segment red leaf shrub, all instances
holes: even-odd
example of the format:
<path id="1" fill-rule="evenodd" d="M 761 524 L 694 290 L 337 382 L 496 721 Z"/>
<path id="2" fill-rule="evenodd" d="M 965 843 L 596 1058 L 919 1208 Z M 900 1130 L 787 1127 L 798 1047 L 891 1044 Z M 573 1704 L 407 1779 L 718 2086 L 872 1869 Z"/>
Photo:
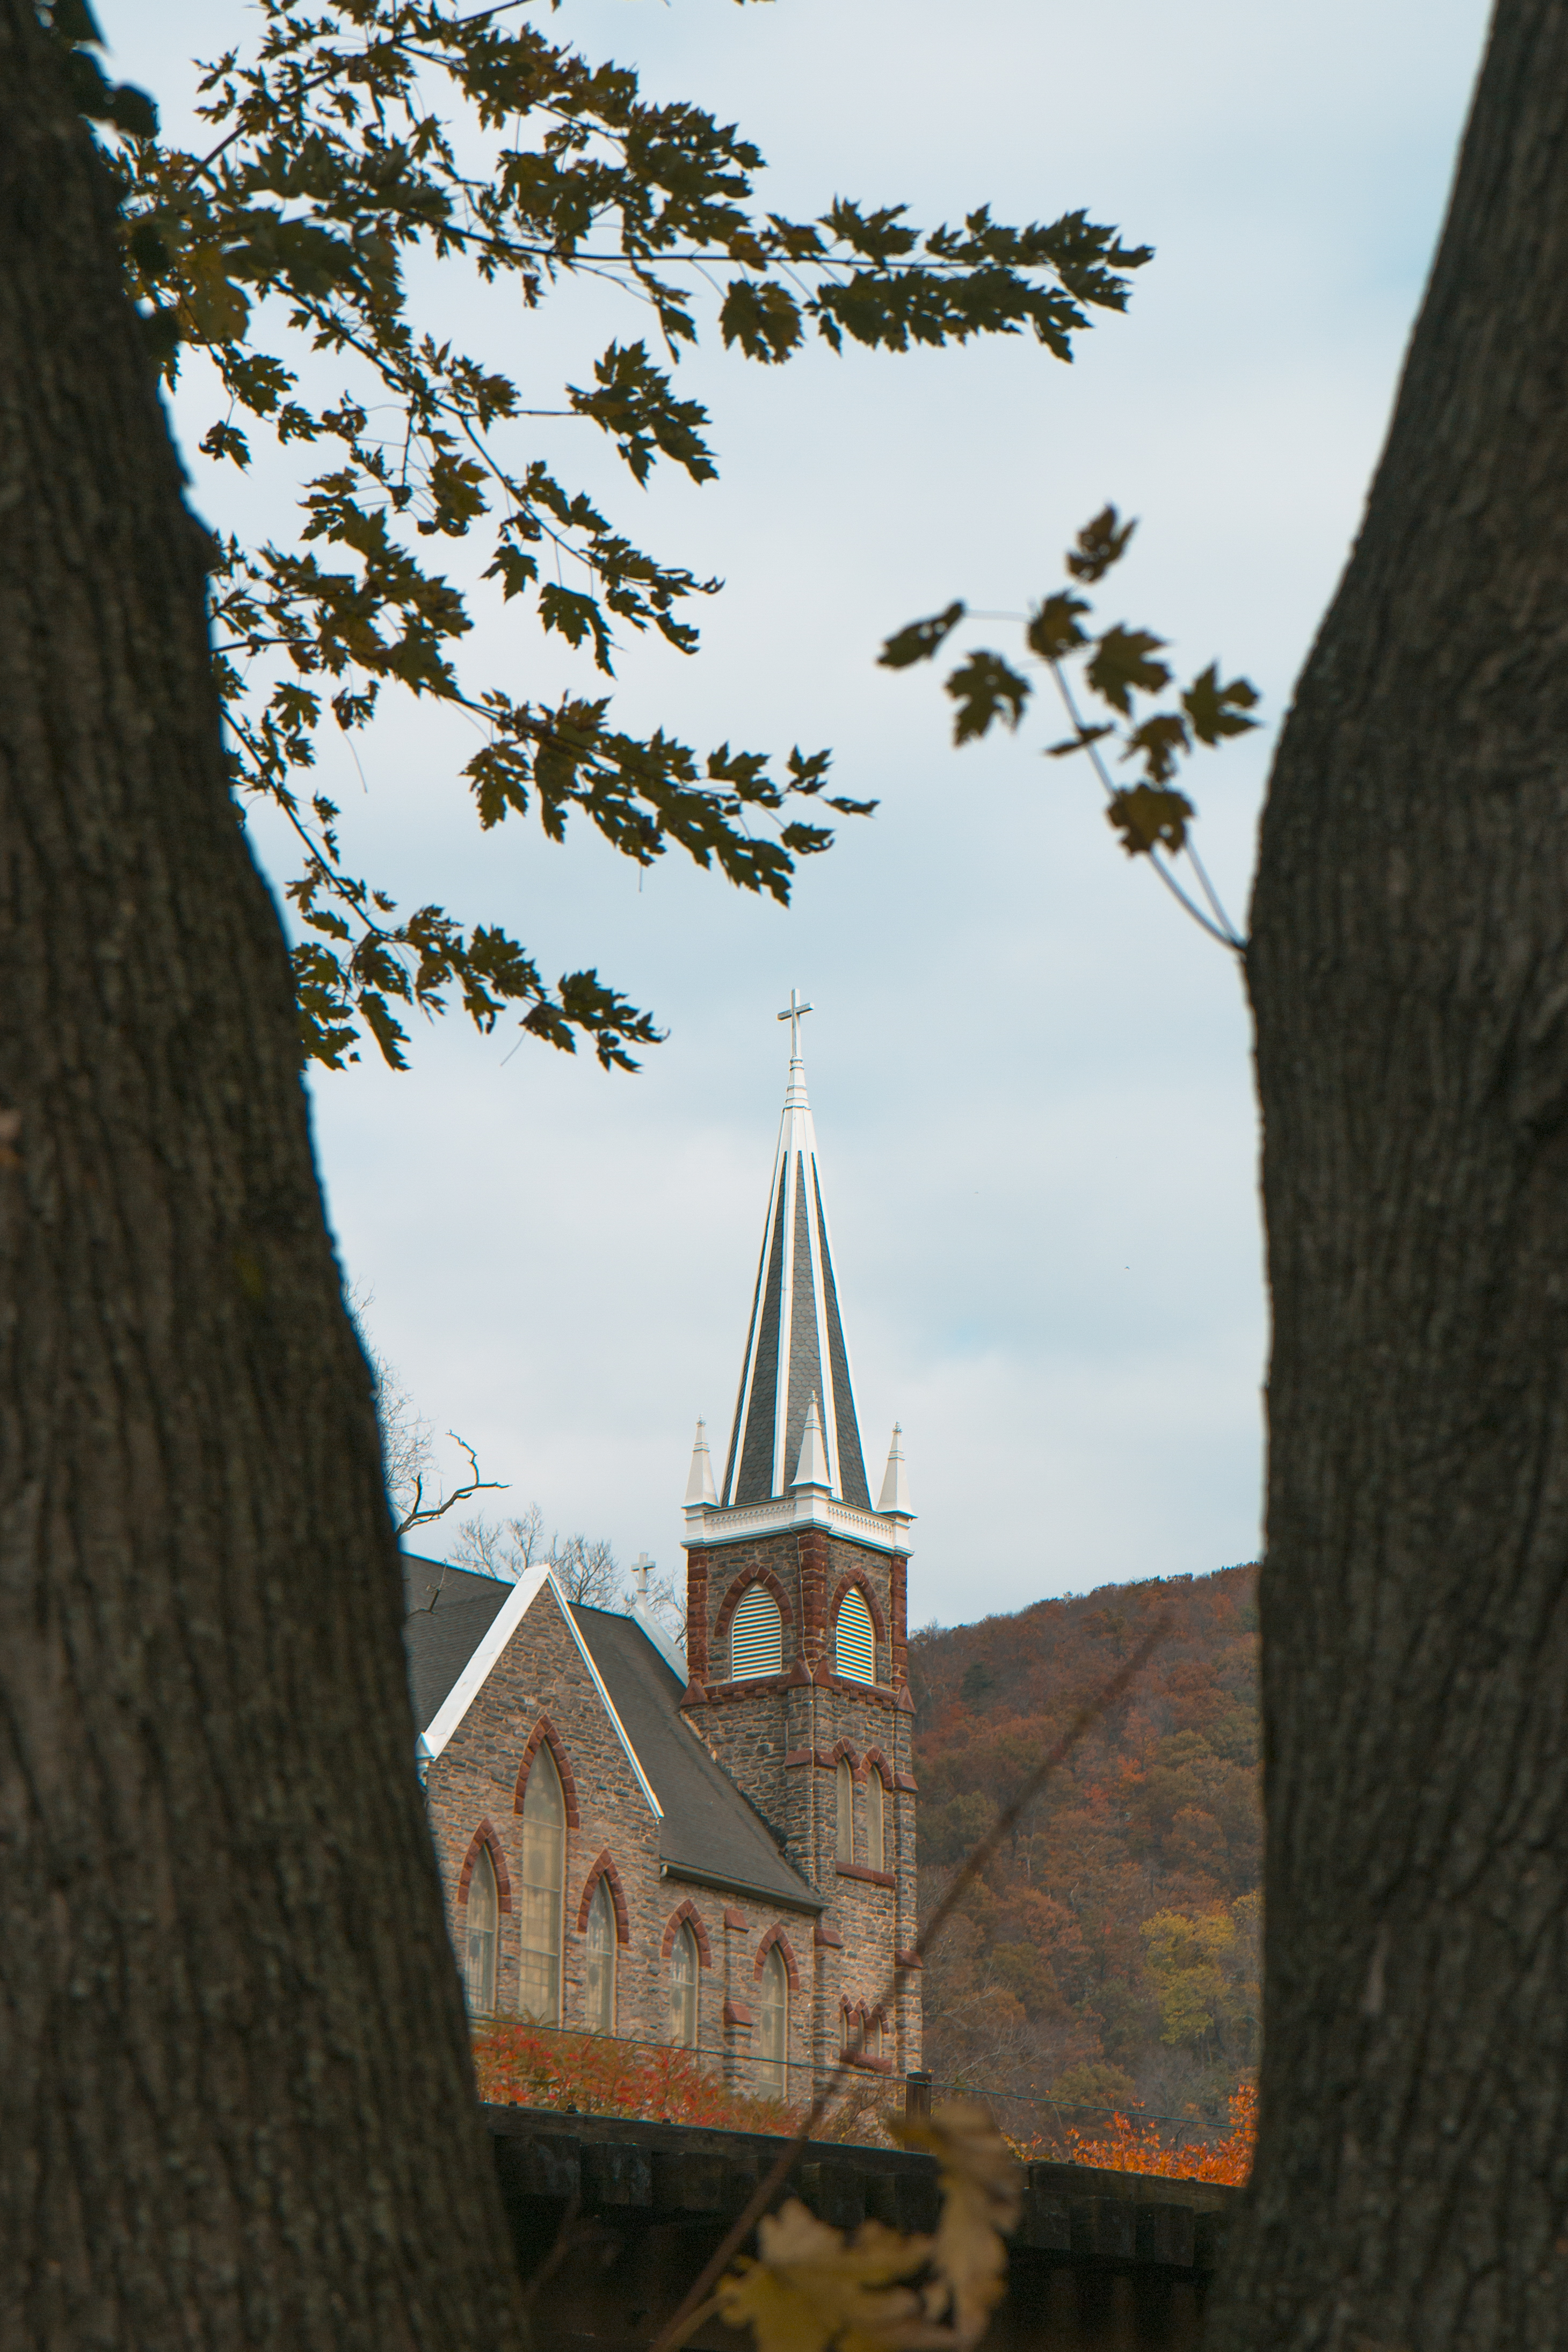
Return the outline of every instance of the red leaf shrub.
<path id="1" fill-rule="evenodd" d="M 1071 2128 L 1063 2142 L 1037 2143 L 1019 2150 L 1021 2156 L 1047 2157 L 1097 2168 L 1237 2185 L 1245 2184 L 1249 2175 L 1256 2136 L 1257 2089 L 1243 2084 L 1229 2097 L 1231 2129 L 1226 2140 L 1206 2146 L 1167 2147 L 1154 2124 L 1140 2126 L 1120 2113 L 1113 2116 L 1110 2137 L 1096 2139 Z"/>
<path id="2" fill-rule="evenodd" d="M 542 2028 L 523 2020 L 492 2019 L 476 2021 L 472 2037 L 479 2097 L 487 2102 L 551 2108 L 587 2115 L 612 2115 L 726 2129 L 787 2134 L 798 2128 L 803 2108 L 778 2099 L 754 2096 L 731 2089 L 690 2050 Z"/>

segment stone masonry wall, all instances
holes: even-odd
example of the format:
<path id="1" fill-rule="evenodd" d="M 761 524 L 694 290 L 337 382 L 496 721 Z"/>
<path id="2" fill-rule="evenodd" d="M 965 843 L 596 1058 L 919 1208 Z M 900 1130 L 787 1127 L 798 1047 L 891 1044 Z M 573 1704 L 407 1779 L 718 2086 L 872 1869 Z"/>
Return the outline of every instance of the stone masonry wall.
<path id="1" fill-rule="evenodd" d="M 616 2035 L 654 2043 L 667 2041 L 670 1947 L 682 1920 L 689 1920 L 700 1952 L 698 2046 L 719 2055 L 738 2088 L 760 2089 L 751 2062 L 762 1963 L 774 1941 L 780 1943 L 790 1980 L 788 2096 L 802 2095 L 818 2039 L 817 2020 L 831 1991 L 818 1980 L 830 1950 L 814 1942 L 812 1915 L 730 1896 L 660 1874 L 658 1823 L 549 1585 L 538 1594 L 451 1740 L 427 1773 L 426 1801 L 439 1860 L 454 1948 L 464 1949 L 468 1878 L 481 1841 L 489 1848 L 500 1895 L 497 1967 L 497 2013 L 517 2014 L 519 1984 L 516 1891 L 521 1858 L 521 1794 L 532 1757 L 546 1740 L 557 1760 L 567 1801 L 562 2024 L 585 2029 L 586 1903 L 601 1866 L 613 1872 L 625 1919 L 616 1970 Z"/>
<path id="2" fill-rule="evenodd" d="M 689 1552 L 689 1656 L 692 1676 L 683 1704 L 712 1752 L 775 1830 L 792 1861 L 827 1905 L 816 1932 L 818 1973 L 813 2054 L 819 2067 L 836 2059 L 855 2020 L 874 2020 L 882 2025 L 882 2070 L 904 2074 L 921 2063 L 919 1975 L 907 1974 L 896 2000 L 883 2006 L 897 1955 L 910 1949 L 916 1928 L 915 1784 L 911 1744 L 912 1707 L 905 1676 L 905 1561 L 816 1528 L 693 1549 Z M 784 1628 L 783 1671 L 776 1676 L 738 1681 L 729 1678 L 729 1624 L 742 1593 L 760 1580 L 778 1600 Z M 865 1592 L 876 1629 L 876 1683 L 867 1685 L 837 1675 L 832 1664 L 837 1606 L 852 1582 Z M 856 1782 L 855 1861 L 846 1867 L 837 1862 L 836 1780 L 840 1758 L 850 1761 Z M 877 1872 L 868 1862 L 866 1783 L 874 1771 L 884 1782 L 885 1868 Z"/>

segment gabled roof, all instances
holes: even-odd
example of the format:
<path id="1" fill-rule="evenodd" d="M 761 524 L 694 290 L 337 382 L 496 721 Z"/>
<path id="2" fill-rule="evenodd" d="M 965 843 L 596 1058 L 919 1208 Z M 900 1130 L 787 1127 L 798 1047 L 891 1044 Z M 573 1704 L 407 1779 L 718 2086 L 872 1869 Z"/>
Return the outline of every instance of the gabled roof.
<path id="1" fill-rule="evenodd" d="M 758 1504 L 786 1494 L 794 1482 L 812 1396 L 818 1398 L 827 1485 L 832 1495 L 855 1508 L 870 1509 L 849 1358 L 842 1326 L 829 1229 L 823 1201 L 813 1123 L 795 1023 L 789 1076 L 732 1432 L 719 1502 L 725 1508 Z"/>
<path id="2" fill-rule="evenodd" d="M 664 1653 L 671 1648 L 632 1616 L 568 1604 L 547 1568 L 531 1570 L 514 1584 L 405 1555 L 405 1580 L 409 1609 L 404 1632 L 416 1717 L 430 1756 L 439 1755 L 547 1584 L 571 1632 L 598 1695 L 660 1825 L 660 1859 L 672 1874 L 818 1913 L 823 1902 L 784 1857 L 761 1816 L 695 1735 L 679 1711 L 686 1681 Z"/>
<path id="3" fill-rule="evenodd" d="M 817 1913 L 826 1906 L 784 1856 L 763 1819 L 691 1729 L 679 1709 L 685 1685 L 634 1618 L 577 1605 L 572 1612 L 662 1807 L 660 1857 L 670 1874 Z"/>
<path id="4" fill-rule="evenodd" d="M 404 1559 L 405 1602 L 405 1643 L 416 1722 L 421 1732 L 431 1724 L 513 1589 L 510 1583 L 405 1553 Z"/>
<path id="5" fill-rule="evenodd" d="M 427 1571 L 421 1599 L 405 1621 L 405 1649 L 423 1755 L 433 1760 L 441 1754 L 508 1647 L 521 1621 L 542 1593 L 547 1593 L 558 1611 L 655 1817 L 661 1817 L 661 1807 L 549 1562 L 527 1570 L 513 1582 L 473 1577 L 471 1573 L 423 1561 L 413 1564 Z M 488 1604 L 478 1594 L 466 1595 L 468 1630 L 478 1630 L 477 1643 L 452 1675 L 449 1671 L 456 1643 L 451 1635 L 426 1634 L 424 1624 L 439 1615 L 448 1582 L 458 1576 L 468 1585 L 493 1583 L 500 1598 L 480 1627 L 479 1619 Z M 416 1659 L 426 1667 L 424 1697 L 417 1689 Z M 439 1685 L 443 1686 L 432 1715 L 422 1711 Z M 405 1568 L 405 1594 L 414 1582 Z"/>

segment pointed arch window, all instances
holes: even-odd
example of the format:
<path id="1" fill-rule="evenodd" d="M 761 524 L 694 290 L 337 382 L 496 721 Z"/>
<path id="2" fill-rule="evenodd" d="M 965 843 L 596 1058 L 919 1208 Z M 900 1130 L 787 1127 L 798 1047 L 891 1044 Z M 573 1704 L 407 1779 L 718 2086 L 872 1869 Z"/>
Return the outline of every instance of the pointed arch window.
<path id="1" fill-rule="evenodd" d="M 616 2022 L 616 1920 L 608 1881 L 601 1874 L 590 1907 L 587 1932 L 586 2021 L 590 2032 L 607 2035 L 614 2034 Z"/>
<path id="2" fill-rule="evenodd" d="M 563 1897 L 565 1872 L 565 1807 L 560 1777 L 548 1745 L 541 1743 L 530 1765 L 523 1802 L 520 1948 L 520 2010 L 542 2023 L 559 2024 L 561 2018 Z"/>
<path id="3" fill-rule="evenodd" d="M 496 1961 L 499 1900 L 495 1872 L 489 1849 L 481 1847 L 469 1876 L 466 1911 L 464 1969 L 466 1999 L 471 2015 L 489 2016 L 495 2010 Z"/>
<path id="4" fill-rule="evenodd" d="M 854 1784 L 852 1769 L 847 1758 L 840 1758 L 836 1769 L 837 1859 L 839 1864 L 852 1864 L 854 1859 Z"/>
<path id="5" fill-rule="evenodd" d="M 886 1807 L 884 1783 L 874 1765 L 868 1769 L 867 1778 L 867 1862 L 869 1868 L 880 1872 L 886 1872 Z"/>
<path id="6" fill-rule="evenodd" d="M 787 2063 L 789 1991 L 787 1967 L 776 1944 L 766 1955 L 761 1979 L 756 2044 L 758 2089 L 764 2095 L 784 2098 L 787 2093 Z"/>
<path id="7" fill-rule="evenodd" d="M 778 1603 L 763 1585 L 753 1583 L 742 1594 L 732 1616 L 731 1631 L 731 1675 L 738 1680 L 777 1675 L 783 1671 L 783 1624 Z"/>
<path id="8" fill-rule="evenodd" d="M 699 2019 L 699 1955 L 696 1938 L 689 1923 L 683 1922 L 674 1939 L 670 1954 L 668 1990 L 667 2039 L 671 2044 L 690 2048 L 697 2047 Z"/>
<path id="9" fill-rule="evenodd" d="M 836 1670 L 840 1676 L 869 1684 L 875 1680 L 875 1633 L 873 1622 L 864 1594 L 853 1587 L 844 1596 L 837 1612 L 835 1641 Z"/>

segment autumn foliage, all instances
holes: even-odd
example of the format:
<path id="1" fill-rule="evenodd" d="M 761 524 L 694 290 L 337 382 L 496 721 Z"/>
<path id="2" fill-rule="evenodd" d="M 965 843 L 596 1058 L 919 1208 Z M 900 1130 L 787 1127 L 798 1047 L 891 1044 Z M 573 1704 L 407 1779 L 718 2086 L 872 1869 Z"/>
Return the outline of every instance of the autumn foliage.
<path id="1" fill-rule="evenodd" d="M 690 2050 L 541 2028 L 523 2020 L 498 2018 L 475 2022 L 473 2050 L 479 2097 L 487 2102 L 562 2109 L 584 2115 L 612 2115 L 712 2127 L 770 2133 L 794 2132 L 802 2110 L 779 2100 L 750 2096 L 730 2089 L 710 2064 Z"/>
<path id="2" fill-rule="evenodd" d="M 1242 1566 L 1209 1575 L 1115 1587 L 911 1638 L 923 1910 L 1087 1695 L 1102 1685 L 1157 1617 L 1169 1630 L 1129 1698 L 1094 1727 L 966 1899 L 923 1972 L 926 2062 L 939 2083 L 984 2092 L 1020 2146 L 1054 2133 L 1058 2153 L 1130 2148 L 1225 2135 L 1230 2094 L 1254 2072 L 1258 2053 L 1260 1808 L 1255 1570 Z"/>
<path id="3" fill-rule="evenodd" d="M 1021 2157 L 1042 2155 L 1106 2169 L 1134 2172 L 1240 2186 L 1248 2179 L 1256 2138 L 1257 2096 L 1255 2086 L 1247 2084 L 1234 2091 L 1229 2101 L 1230 2130 L 1218 2143 L 1172 2145 L 1159 2124 L 1142 2123 L 1119 2113 L 1113 2116 L 1109 2132 L 1096 2137 L 1071 2127 L 1063 2140 L 1020 2148 Z"/>

